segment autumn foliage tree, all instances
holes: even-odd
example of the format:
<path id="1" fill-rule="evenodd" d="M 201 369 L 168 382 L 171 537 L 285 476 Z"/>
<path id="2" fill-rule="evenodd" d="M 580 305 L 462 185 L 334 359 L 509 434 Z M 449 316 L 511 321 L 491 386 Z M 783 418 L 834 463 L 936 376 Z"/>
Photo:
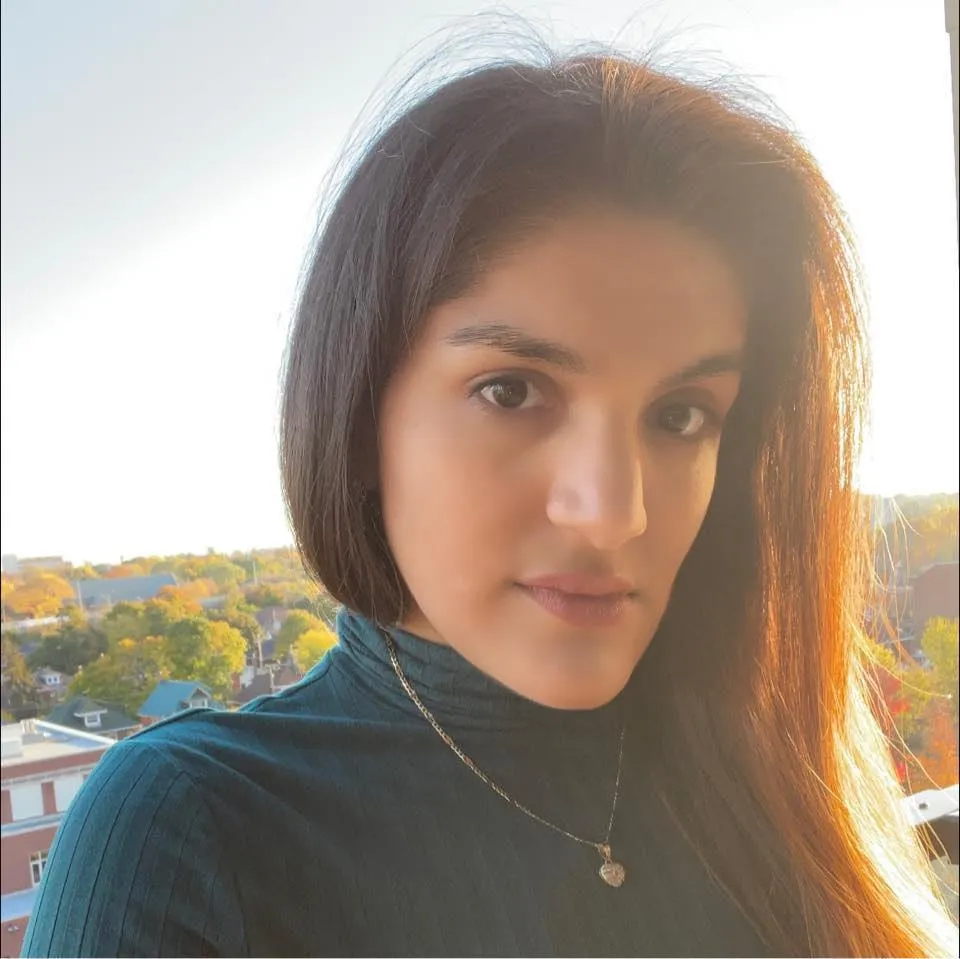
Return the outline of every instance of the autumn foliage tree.
<path id="1" fill-rule="evenodd" d="M 953 723 L 948 705 L 940 702 L 931 705 L 926 732 L 924 752 L 919 757 L 926 775 L 937 788 L 944 788 L 958 783 L 958 754 L 956 729 Z"/>
<path id="2" fill-rule="evenodd" d="M 886 579 L 892 569 L 899 568 L 909 577 L 915 575 L 931 564 L 957 560 L 960 531 L 960 508 L 955 495 L 945 500 L 924 506 L 903 502 L 904 513 L 896 519 L 887 523 L 878 531 L 876 565 L 882 579 Z"/>
<path id="3" fill-rule="evenodd" d="M 65 603 L 73 601 L 75 597 L 74 587 L 63 577 L 49 572 L 31 570 L 21 576 L 4 577 L 3 604 L 7 613 L 16 618 L 40 619 L 55 616 L 60 613 Z"/>
<path id="4" fill-rule="evenodd" d="M 311 630 L 322 631 L 328 629 L 322 620 L 310 613 L 300 610 L 293 610 L 288 614 L 281 627 L 276 640 L 275 655 L 278 660 L 284 658 L 301 636 Z"/>
<path id="5" fill-rule="evenodd" d="M 19 648 L 9 635 L 3 633 L 0 649 L 0 668 L 5 684 L 9 687 L 11 704 L 17 707 L 21 707 L 34 704 L 36 700 L 36 690 L 32 674 Z"/>
<path id="6" fill-rule="evenodd" d="M 155 684 L 162 679 L 194 680 L 207 685 L 219 695 L 226 695 L 232 686 L 233 675 L 243 669 L 246 659 L 247 642 L 242 633 L 226 622 L 214 622 L 202 615 L 199 605 L 173 592 L 166 596 L 144 603 L 123 603 L 115 605 L 101 622 L 109 646 L 102 656 L 84 668 L 74 681 L 72 690 L 102 700 L 120 703 L 133 710 L 138 709 Z"/>
<path id="7" fill-rule="evenodd" d="M 290 651 L 295 664 L 301 672 L 305 672 L 314 666 L 337 642 L 336 635 L 325 625 L 308 629 L 302 633 L 291 646 Z"/>
<path id="8" fill-rule="evenodd" d="M 905 786 L 911 793 L 925 788 L 950 786 L 958 781 L 957 757 L 959 734 L 957 683 L 959 622 L 955 620 L 932 619 L 927 624 L 920 643 L 928 664 L 900 665 L 889 650 L 879 648 L 876 686 L 883 701 L 880 711 L 881 721 L 885 721 L 898 770 Z"/>

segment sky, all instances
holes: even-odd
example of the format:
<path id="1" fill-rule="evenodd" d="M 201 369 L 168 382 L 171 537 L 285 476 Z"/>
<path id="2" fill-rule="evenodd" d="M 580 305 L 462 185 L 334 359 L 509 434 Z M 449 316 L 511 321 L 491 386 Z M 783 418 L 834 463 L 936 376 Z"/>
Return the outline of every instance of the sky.
<path id="1" fill-rule="evenodd" d="M 282 507 L 276 447 L 280 365 L 300 272 L 315 225 L 323 182 L 362 113 L 449 31 L 484 32 L 491 51 L 502 41 L 472 15 L 489 8 L 460 0 L 178 0 L 139 4 L 117 0 L 2 0 L 2 425 L 0 545 L 4 554 L 59 554 L 75 561 L 112 562 L 138 555 L 269 547 L 292 541 Z M 874 372 L 871 431 L 860 474 L 864 490 L 885 495 L 958 490 L 958 254 L 949 50 L 942 0 L 599 0 L 515 3 L 499 9 L 527 18 L 559 43 L 617 40 L 626 47 L 664 39 L 676 58 L 731 68 L 771 96 L 817 157 L 845 207 L 858 242 L 869 299 Z"/>

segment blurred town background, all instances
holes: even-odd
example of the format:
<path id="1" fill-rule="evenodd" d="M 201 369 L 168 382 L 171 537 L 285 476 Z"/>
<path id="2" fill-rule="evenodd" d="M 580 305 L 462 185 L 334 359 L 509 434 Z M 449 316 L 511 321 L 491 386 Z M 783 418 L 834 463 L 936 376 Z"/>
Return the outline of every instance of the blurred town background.
<path id="1" fill-rule="evenodd" d="M 244 553 L 135 557 L 116 565 L 74 566 L 57 556 L 3 558 L 2 591 L 2 877 L 0 955 L 16 956 L 60 817 L 109 744 L 189 708 L 234 709 L 297 682 L 336 641 L 333 629 L 338 604 L 306 575 L 293 549 L 281 547 Z M 876 710 L 887 731 L 891 754 L 906 795 L 917 797 L 912 810 L 918 824 L 956 815 L 958 752 L 958 628 L 960 624 L 960 563 L 958 557 L 958 494 L 871 500 L 876 574 L 863 626 L 875 644 Z M 943 871 L 951 902 L 956 911 L 956 868 Z M 935 839 L 955 846 L 955 831 Z"/>

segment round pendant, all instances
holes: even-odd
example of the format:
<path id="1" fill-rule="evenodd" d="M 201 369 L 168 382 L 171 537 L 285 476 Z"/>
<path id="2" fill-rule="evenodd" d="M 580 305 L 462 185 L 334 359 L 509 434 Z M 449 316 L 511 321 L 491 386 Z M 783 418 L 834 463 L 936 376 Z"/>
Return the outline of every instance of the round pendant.
<path id="1" fill-rule="evenodd" d="M 599 869 L 599 873 L 604 882 L 611 886 L 616 888 L 621 886 L 625 880 L 626 876 L 626 871 L 623 865 L 612 860 L 608 860 L 603 863 Z"/>

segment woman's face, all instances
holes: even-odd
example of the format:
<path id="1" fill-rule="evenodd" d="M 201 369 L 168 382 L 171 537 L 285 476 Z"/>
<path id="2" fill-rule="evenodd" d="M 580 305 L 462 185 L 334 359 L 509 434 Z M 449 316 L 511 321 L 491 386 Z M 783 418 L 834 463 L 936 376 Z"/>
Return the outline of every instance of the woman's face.
<path id="1" fill-rule="evenodd" d="M 713 491 L 722 425 L 738 393 L 746 306 L 724 259 L 705 241 L 673 224 L 599 212 L 562 219 L 496 262 L 469 293 L 432 311 L 409 357 L 388 383 L 380 412 L 381 498 L 388 541 L 414 603 L 401 625 L 428 640 L 449 644 L 476 667 L 525 698 L 556 708 L 587 709 L 606 704 L 623 689 L 661 622 L 679 567 L 697 535 Z"/>

